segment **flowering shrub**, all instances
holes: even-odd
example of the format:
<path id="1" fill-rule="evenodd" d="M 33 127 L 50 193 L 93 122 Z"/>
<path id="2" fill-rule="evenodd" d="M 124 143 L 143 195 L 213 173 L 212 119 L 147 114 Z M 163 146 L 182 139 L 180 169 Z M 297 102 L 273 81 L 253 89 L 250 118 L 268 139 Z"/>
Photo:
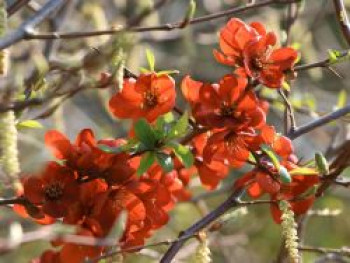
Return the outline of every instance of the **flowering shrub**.
<path id="1" fill-rule="evenodd" d="M 281 216 L 289 207 L 295 215 L 305 214 L 315 199 L 315 186 L 320 183 L 319 169 L 304 166 L 299 162 L 289 138 L 278 133 L 274 127 L 267 124 L 268 102 L 260 98 L 257 91 L 263 86 L 274 90 L 282 88 L 283 83 L 291 79 L 298 54 L 292 47 L 276 48 L 277 39 L 274 33 L 266 31 L 262 23 L 254 22 L 249 25 L 234 17 L 219 32 L 220 51 L 214 50 L 214 56 L 217 61 L 230 67 L 232 72 L 222 77 L 215 83 L 207 83 L 192 79 L 189 75 L 185 76 L 181 84 L 177 84 L 167 72 L 155 72 L 152 65 L 150 71 L 135 77 L 124 77 L 122 89 L 110 98 L 109 109 L 116 118 L 133 120 L 128 138 L 96 139 L 92 130 L 84 128 L 73 143 L 59 131 L 52 130 L 46 133 L 45 142 L 55 158 L 38 174 L 24 175 L 22 179 L 23 191 L 18 191 L 18 196 L 28 201 L 30 205 L 16 204 L 13 209 L 20 215 L 42 224 L 51 224 L 57 221 L 76 226 L 76 235 L 102 239 L 108 237 L 125 213 L 126 219 L 122 233 L 116 241 L 122 248 L 131 251 L 142 244 L 158 229 L 167 224 L 170 212 L 176 203 L 192 198 L 187 186 L 194 177 L 199 176 L 202 185 L 209 190 L 216 189 L 221 181 L 230 175 L 229 170 L 250 169 L 233 183 L 232 192 L 246 191 L 253 200 L 264 194 L 270 195 L 272 216 L 276 223 L 281 223 Z M 72 244 L 59 239 L 51 243 L 60 250 L 47 250 L 36 262 L 83 262 L 86 257 L 92 259 L 108 251 L 108 246 L 95 246 Z M 176 86 L 181 86 L 182 93 L 190 107 L 190 113 L 184 113 L 175 108 Z M 106 83 L 108 74 L 103 73 L 101 82 Z M 278 203 L 282 199 L 285 211 L 281 211 Z M 174 116 L 173 111 L 182 114 L 177 120 Z"/>

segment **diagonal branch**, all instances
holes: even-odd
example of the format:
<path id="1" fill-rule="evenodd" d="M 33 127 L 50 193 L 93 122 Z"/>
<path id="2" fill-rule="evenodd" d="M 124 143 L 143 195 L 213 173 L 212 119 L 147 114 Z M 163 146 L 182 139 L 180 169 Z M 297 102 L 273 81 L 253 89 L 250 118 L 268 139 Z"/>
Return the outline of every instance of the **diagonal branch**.
<path id="1" fill-rule="evenodd" d="M 231 194 L 227 200 L 225 201 L 218 207 L 200 220 L 184 231 L 179 235 L 179 241 L 173 243 L 161 259 L 160 263 L 168 263 L 172 261 L 172 260 L 184 244 L 187 239 L 184 237 L 190 237 L 194 235 L 192 234 L 198 232 L 213 222 L 230 209 L 234 207 L 237 207 L 241 205 L 239 198 L 242 193 L 242 189 Z"/>
<path id="2" fill-rule="evenodd" d="M 296 66 L 293 70 L 297 72 L 307 70 L 314 68 L 327 68 L 333 64 L 335 63 L 333 62 L 332 62 L 330 58 L 328 58 L 317 62 Z M 349 58 L 350 52 L 350 50 L 343 50 L 345 51 L 340 51 L 340 53 L 337 57 L 338 61 L 336 63 L 340 62 L 346 59 L 347 58 Z"/>
<path id="3" fill-rule="evenodd" d="M 33 29 L 33 28 L 39 24 L 45 19 L 53 12 L 63 5 L 66 1 L 67 0 L 50 0 L 41 8 L 37 14 L 36 14 L 30 19 L 24 23 L 15 31 L 5 36 L 4 38 L 0 39 L 0 50 L 6 48 L 19 41 L 26 38 L 29 34 L 30 36 Z"/>
<path id="4" fill-rule="evenodd" d="M 348 46 L 350 46 L 350 22 L 348 18 L 347 13 L 344 2 L 343 0 L 333 0 L 334 7 L 335 9 L 336 15 L 338 22 L 339 23 L 344 37 L 347 42 Z"/>
<path id="5" fill-rule="evenodd" d="M 28 4 L 31 1 L 29 0 L 18 0 L 13 3 L 13 4 L 8 6 L 7 9 L 8 16 L 10 16 L 14 14 L 24 6 Z"/>
<path id="6" fill-rule="evenodd" d="M 105 35 L 113 35 L 120 32 L 139 32 L 162 31 L 170 31 L 183 28 L 183 21 L 172 23 L 167 23 L 165 24 L 147 27 L 136 27 L 118 28 L 114 28 L 103 30 L 91 31 L 81 32 L 83 31 L 71 32 L 52 32 L 44 33 L 28 32 L 23 38 L 27 40 L 34 39 L 38 39 L 42 40 L 49 39 L 70 39 L 91 37 Z M 188 24 L 196 24 L 210 21 L 216 19 L 224 17 L 229 16 L 246 11 L 256 9 L 260 7 L 268 6 L 272 4 L 288 4 L 297 2 L 300 0 L 265 0 L 260 2 L 252 4 L 247 4 L 243 6 L 230 9 L 212 14 L 199 17 L 190 20 Z M 0 50 L 4 46 L 0 40 Z"/>
<path id="7" fill-rule="evenodd" d="M 290 131 L 288 135 L 289 139 L 295 139 L 300 136 L 311 131 L 324 125 L 330 122 L 340 118 L 345 115 L 349 113 L 350 113 L 350 105 L 347 105 L 347 106 L 321 117 L 311 122 L 299 127 L 294 131 Z"/>

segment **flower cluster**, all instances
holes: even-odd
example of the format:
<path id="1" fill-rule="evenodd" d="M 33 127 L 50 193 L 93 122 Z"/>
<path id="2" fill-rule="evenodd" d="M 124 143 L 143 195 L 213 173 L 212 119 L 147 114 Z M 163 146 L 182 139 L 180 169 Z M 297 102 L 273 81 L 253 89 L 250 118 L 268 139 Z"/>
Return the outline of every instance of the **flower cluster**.
<path id="1" fill-rule="evenodd" d="M 71 143 L 65 136 L 57 131 L 49 131 L 46 135 L 45 142 L 58 160 L 49 162 L 41 173 L 37 175 L 24 176 L 22 180 L 23 184 L 23 196 L 38 209 L 32 211 L 20 205 L 15 205 L 15 211 L 25 217 L 30 216 L 40 224 L 51 224 L 58 220 L 77 227 L 77 234 L 89 237 L 103 238 L 109 234 L 123 211 L 127 213 L 124 233 L 118 242 L 124 248 L 142 245 L 145 239 L 155 230 L 167 223 L 168 219 L 168 212 L 173 206 L 175 201 L 185 196 L 183 192 L 183 183 L 175 171 L 165 174 L 159 166 L 154 165 L 139 178 L 136 174 L 136 170 L 140 163 L 140 157 L 124 153 L 113 154 L 102 151 L 98 146 L 119 146 L 125 144 L 125 140 L 120 139 L 96 141 L 93 132 L 85 128 L 77 137 L 75 143 Z M 63 248 L 58 252 L 46 251 L 39 262 L 81 262 L 87 257 L 96 257 L 104 251 L 103 247 L 82 246 L 58 241 L 52 243 Z"/>
<path id="2" fill-rule="evenodd" d="M 166 72 L 155 72 L 153 67 L 136 78 L 124 78 L 123 88 L 110 99 L 109 109 L 116 118 L 132 120 L 132 126 L 127 138 L 97 140 L 90 129 L 81 130 L 74 143 L 57 131 L 48 131 L 45 139 L 46 145 L 51 149 L 57 161 L 50 161 L 40 174 L 23 176 L 23 192 L 19 194 L 29 202 L 31 206 L 16 205 L 15 210 L 23 216 L 32 218 L 39 223 L 48 224 L 58 221 L 77 226 L 77 234 L 88 237 L 103 238 L 108 236 L 124 212 L 127 216 L 123 234 L 115 243 L 126 249 L 141 245 L 154 231 L 167 223 L 168 213 L 176 202 L 190 198 L 188 186 L 192 177 L 198 175 L 203 186 L 211 190 L 216 188 L 223 179 L 229 175 L 230 169 L 239 169 L 246 165 L 251 170 L 235 181 L 233 188 L 237 191 L 245 189 L 253 199 L 267 193 L 272 200 L 271 211 L 276 222 L 281 223 L 281 213 L 277 201 L 286 200 L 295 214 L 305 213 L 314 200 L 313 188 L 320 181 L 316 169 L 299 166 L 290 140 L 276 132 L 275 128 L 265 123 L 269 104 L 258 97 L 257 88 L 279 89 L 293 74 L 293 68 L 298 54 L 293 48 L 275 48 L 277 39 L 274 33 L 266 31 L 263 25 L 255 22 L 248 25 L 238 19 L 231 19 L 220 32 L 219 42 L 221 51 L 214 50 L 216 60 L 233 68 L 232 72 L 222 77 L 215 83 L 207 83 L 191 79 L 189 75 L 184 77 L 181 84 L 182 93 L 190 107 L 191 116 L 174 108 L 176 95 L 175 80 Z M 62 249 L 46 251 L 37 262 L 81 262 L 86 258 L 97 257 L 108 248 L 72 244 L 57 239 L 52 244 Z M 183 115 L 178 120 L 171 114 L 173 110 Z"/>

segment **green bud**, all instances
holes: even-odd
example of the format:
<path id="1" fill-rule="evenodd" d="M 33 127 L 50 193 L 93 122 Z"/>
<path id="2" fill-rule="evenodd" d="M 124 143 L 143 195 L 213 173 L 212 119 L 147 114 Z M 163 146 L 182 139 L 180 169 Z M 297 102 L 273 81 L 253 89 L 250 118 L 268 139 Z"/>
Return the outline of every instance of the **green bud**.
<path id="1" fill-rule="evenodd" d="M 196 11 L 196 1 L 194 0 L 190 0 L 187 11 L 184 18 L 182 23 L 181 24 L 181 28 L 183 28 L 187 26 L 192 18 L 193 18 Z"/>
<path id="2" fill-rule="evenodd" d="M 288 171 L 284 166 L 280 166 L 279 173 L 280 178 L 282 182 L 286 184 L 290 184 L 292 181 L 292 179 Z"/>
<path id="3" fill-rule="evenodd" d="M 322 153 L 317 152 L 316 154 L 315 152 L 315 160 L 317 168 L 321 174 L 326 175 L 330 174 L 329 173 L 329 165 L 325 157 L 324 157 Z"/>

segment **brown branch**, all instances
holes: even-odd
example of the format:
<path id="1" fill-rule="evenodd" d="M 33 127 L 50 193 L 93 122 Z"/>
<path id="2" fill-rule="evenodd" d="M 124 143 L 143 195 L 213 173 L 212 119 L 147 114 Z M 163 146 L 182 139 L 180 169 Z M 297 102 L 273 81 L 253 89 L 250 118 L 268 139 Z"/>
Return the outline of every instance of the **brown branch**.
<path id="1" fill-rule="evenodd" d="M 296 3 L 290 3 L 292 4 L 288 5 L 287 12 L 286 24 L 285 28 L 286 34 L 286 40 L 284 44 L 284 46 L 286 46 L 290 45 L 291 39 L 291 31 L 292 27 L 296 21 L 299 14 L 299 5 Z"/>
<path id="2" fill-rule="evenodd" d="M 322 196 L 325 191 L 333 184 L 339 184 L 335 182 L 339 181 L 337 179 L 342 172 L 349 166 L 350 154 L 349 146 L 349 142 L 347 140 L 342 146 L 338 152 L 338 154 L 334 161 L 331 163 L 330 168 L 331 172 L 327 175 L 322 178 L 323 181 L 317 190 L 315 196 L 318 197 Z"/>
<path id="3" fill-rule="evenodd" d="M 21 40 L 26 38 L 27 35 L 30 35 L 34 28 L 50 15 L 64 4 L 67 0 L 50 0 L 32 17 L 27 21 L 22 24 L 17 30 L 7 35 L 0 40 L 0 50 L 4 49 Z"/>
<path id="4" fill-rule="evenodd" d="M 28 40 L 35 39 L 43 40 L 48 39 L 70 39 L 92 37 L 104 35 L 113 35 L 120 32 L 139 32 L 162 31 L 169 31 L 177 29 L 181 29 L 183 25 L 183 21 L 177 21 L 179 22 L 170 23 L 159 25 L 147 27 L 138 27 L 116 28 L 112 28 L 104 30 L 90 31 L 83 32 L 79 31 L 75 32 L 50 32 L 46 33 L 28 32 L 22 38 Z M 189 21 L 188 24 L 196 24 L 210 21 L 216 19 L 221 18 L 261 7 L 268 6 L 272 4 L 288 4 L 297 2 L 300 0 L 265 0 L 260 2 L 252 4 L 248 4 L 240 7 L 237 7 L 223 11 L 195 18 Z M 2 41 L 0 41 L 0 49 L 4 48 Z"/>
<path id="5" fill-rule="evenodd" d="M 40 106 L 56 98 L 61 97 L 71 97 L 75 95 L 79 92 L 88 88 L 91 88 L 91 83 L 87 85 L 83 83 L 74 89 L 73 89 L 62 94 L 52 93 L 43 98 L 35 98 L 22 101 L 15 101 L 7 105 L 2 104 L 1 106 L 0 104 L 0 113 L 5 112 L 11 110 L 18 112 L 16 111 L 21 111 L 29 107 Z M 135 77 L 135 76 L 131 71 L 126 68 L 124 68 L 124 76 L 127 77 Z M 104 83 L 99 85 L 96 85 L 95 89 L 96 88 L 103 88 L 109 85 L 111 83 Z"/>
<path id="6" fill-rule="evenodd" d="M 327 68 L 331 65 L 335 63 L 331 61 L 332 60 L 328 58 L 320 61 L 302 65 L 298 66 L 296 66 L 293 70 L 297 72 L 321 67 L 322 68 Z M 350 50 L 342 50 L 344 51 L 340 51 L 340 53 L 338 57 L 337 57 L 339 61 L 336 62 L 343 61 L 340 59 L 343 59 L 350 56 Z"/>
<path id="7" fill-rule="evenodd" d="M 13 4 L 8 6 L 7 9 L 8 16 L 12 16 L 14 14 L 24 6 L 28 4 L 31 1 L 29 0 L 18 0 L 13 3 Z"/>
<path id="8" fill-rule="evenodd" d="M 161 259 L 160 263 L 168 263 L 172 261 L 172 260 L 184 244 L 187 239 L 186 238 L 198 232 L 216 220 L 222 215 L 232 208 L 241 206 L 239 199 L 242 193 L 242 190 L 235 192 L 230 195 L 228 199 L 211 212 L 179 235 L 179 239 L 184 239 L 173 243 Z"/>
<path id="9" fill-rule="evenodd" d="M 350 113 L 350 105 L 345 106 L 345 107 L 330 113 L 319 118 L 311 122 L 299 127 L 294 131 L 290 131 L 287 136 L 291 139 L 295 139 L 298 137 L 324 125 L 330 122 L 340 118 L 344 116 L 349 113 Z"/>
<path id="10" fill-rule="evenodd" d="M 0 199 L 0 206 L 4 206 L 17 204 L 26 205 L 28 202 L 28 200 L 24 198 L 20 197 L 13 197 L 11 198 L 6 198 L 6 199 L 4 198 Z"/>
<path id="11" fill-rule="evenodd" d="M 341 30 L 345 39 L 347 42 L 348 46 L 350 46 L 350 22 L 348 18 L 347 13 L 344 2 L 343 0 L 333 0 L 333 2 L 336 14 L 337 19 L 339 24 L 340 24 Z"/>
<path id="12" fill-rule="evenodd" d="M 279 89 L 279 93 L 281 96 L 284 102 L 285 106 L 285 121 L 284 119 L 285 125 L 285 134 L 287 134 L 291 132 L 293 132 L 297 129 L 296 122 L 295 118 L 294 113 L 293 107 L 284 91 L 281 89 Z"/>
<path id="13" fill-rule="evenodd" d="M 327 254 L 331 253 L 338 254 L 345 256 L 350 257 L 350 248 L 345 247 L 336 249 L 332 248 L 317 247 L 307 246 L 299 246 L 298 249 L 302 251 L 316 253 Z"/>

